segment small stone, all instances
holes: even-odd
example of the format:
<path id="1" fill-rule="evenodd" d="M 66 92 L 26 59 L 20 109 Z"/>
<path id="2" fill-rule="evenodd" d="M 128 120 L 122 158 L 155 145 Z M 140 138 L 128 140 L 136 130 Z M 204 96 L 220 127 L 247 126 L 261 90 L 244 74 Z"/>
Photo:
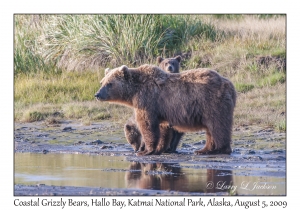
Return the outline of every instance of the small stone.
<path id="1" fill-rule="evenodd" d="M 72 127 L 67 127 L 63 128 L 63 131 L 68 131 L 73 130 Z"/>
<path id="2" fill-rule="evenodd" d="M 248 154 L 255 154 L 255 151 L 251 150 L 250 151 L 249 149 Z"/>
<path id="3" fill-rule="evenodd" d="M 104 143 L 100 140 L 94 140 L 96 141 L 92 141 L 91 144 L 102 144 Z"/>

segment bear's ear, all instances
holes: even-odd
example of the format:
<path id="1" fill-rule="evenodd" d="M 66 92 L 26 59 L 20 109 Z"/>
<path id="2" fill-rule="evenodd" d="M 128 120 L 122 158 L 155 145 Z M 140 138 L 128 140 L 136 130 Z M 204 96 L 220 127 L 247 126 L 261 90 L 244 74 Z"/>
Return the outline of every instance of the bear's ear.
<path id="1" fill-rule="evenodd" d="M 160 64 L 164 59 L 160 56 L 158 56 L 157 59 L 157 63 Z"/>
<path id="2" fill-rule="evenodd" d="M 105 75 L 107 75 L 110 70 L 111 69 L 107 68 L 105 70 Z"/>
<path id="3" fill-rule="evenodd" d="M 180 57 L 179 55 L 174 58 L 180 63 L 182 58 L 181 59 L 181 55 Z"/>
<path id="4" fill-rule="evenodd" d="M 128 131 L 131 131 L 131 126 L 127 124 L 125 126 Z"/>
<path id="5" fill-rule="evenodd" d="M 130 77 L 130 73 L 128 67 L 126 65 L 122 65 L 119 69 L 120 72 L 122 72 L 125 79 L 126 80 L 128 80 Z"/>

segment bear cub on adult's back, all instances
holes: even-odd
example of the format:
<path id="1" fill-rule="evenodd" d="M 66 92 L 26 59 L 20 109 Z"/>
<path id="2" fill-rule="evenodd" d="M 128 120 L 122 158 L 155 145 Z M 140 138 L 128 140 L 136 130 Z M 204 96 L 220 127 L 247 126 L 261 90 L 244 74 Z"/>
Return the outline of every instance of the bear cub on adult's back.
<path id="1" fill-rule="evenodd" d="M 99 101 L 109 101 L 129 106 L 134 108 L 137 123 L 145 143 L 145 150 L 136 154 L 141 155 L 160 154 L 163 150 L 157 150 L 157 146 L 159 145 L 160 133 L 159 127 L 161 123 L 167 123 L 180 132 L 206 130 L 206 144 L 204 148 L 194 152 L 197 154 L 213 154 L 220 153 L 231 154 L 231 136 L 233 120 L 233 113 L 236 102 L 236 93 L 233 84 L 227 79 L 219 75 L 216 71 L 207 69 L 195 69 L 186 71 L 182 73 L 172 74 L 167 73 L 156 66 L 148 65 L 143 65 L 133 69 L 123 66 L 114 69 L 107 73 L 101 82 L 102 84 L 95 96 Z"/>

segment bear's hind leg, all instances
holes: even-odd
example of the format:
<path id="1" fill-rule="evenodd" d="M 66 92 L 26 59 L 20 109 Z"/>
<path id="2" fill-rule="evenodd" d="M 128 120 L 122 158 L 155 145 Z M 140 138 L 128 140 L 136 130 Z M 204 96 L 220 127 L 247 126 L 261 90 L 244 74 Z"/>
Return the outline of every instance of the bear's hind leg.
<path id="1" fill-rule="evenodd" d="M 149 151 L 147 150 L 142 150 L 144 151 L 137 152 L 136 155 L 138 156 L 142 156 L 149 155 L 153 154 L 154 150 L 150 151 L 152 150 Z"/>
<path id="2" fill-rule="evenodd" d="M 206 130 L 206 143 L 204 147 L 205 148 L 203 148 L 200 150 L 196 150 L 194 153 L 194 154 L 199 155 L 203 155 L 212 154 L 212 153 L 214 149 L 213 141 L 212 137 L 213 138 L 209 130 Z"/>
<path id="3" fill-rule="evenodd" d="M 231 148 L 230 144 L 231 140 L 230 141 L 231 132 L 226 130 L 227 129 L 222 130 L 222 132 L 217 132 L 220 130 L 215 129 L 214 133 L 212 135 L 212 132 L 207 129 L 206 133 L 207 137 L 206 144 L 204 148 L 200 150 L 193 152 L 198 155 L 219 154 L 231 154 L 232 151 Z"/>

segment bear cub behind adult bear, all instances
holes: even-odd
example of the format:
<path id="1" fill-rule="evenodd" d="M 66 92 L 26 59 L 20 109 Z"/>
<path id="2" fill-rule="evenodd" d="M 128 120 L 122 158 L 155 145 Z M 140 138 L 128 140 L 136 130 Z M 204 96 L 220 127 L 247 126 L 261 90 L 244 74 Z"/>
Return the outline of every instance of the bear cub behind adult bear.
<path id="1" fill-rule="evenodd" d="M 164 145 L 160 142 L 160 124 L 166 123 L 180 132 L 206 130 L 206 143 L 203 149 L 195 151 L 195 154 L 216 154 L 220 153 L 227 154 L 231 154 L 231 136 L 233 120 L 233 113 L 236 102 L 236 93 L 233 84 L 227 79 L 218 74 L 216 71 L 208 69 L 194 69 L 175 74 L 169 74 L 155 66 L 149 65 L 143 65 L 137 68 L 130 68 L 123 66 L 113 69 L 106 73 L 105 77 L 101 80 L 101 87 L 95 95 L 96 99 L 125 105 L 134 108 L 135 118 L 145 144 L 145 150 L 137 153 L 137 155 L 161 154 L 166 148 L 159 148 L 158 145 Z"/>
<path id="2" fill-rule="evenodd" d="M 124 126 L 124 131 L 125 137 L 127 141 L 133 148 L 135 152 L 139 151 L 143 151 L 145 147 L 145 145 L 140 132 L 134 116 L 133 116 L 129 118 Z M 162 146 L 167 143 L 167 149 L 163 152 L 171 153 L 176 152 L 177 147 L 180 140 L 184 133 L 179 132 L 175 130 L 168 125 L 160 125 L 160 131 L 161 135 L 160 138 L 165 138 L 164 142 L 161 146 Z M 165 58 L 165 59 L 159 56 L 158 58 L 157 56 L 157 62 L 160 68 L 165 71 L 171 73 L 179 73 L 181 58 L 181 56 L 177 56 L 173 58 Z"/>
<path id="3" fill-rule="evenodd" d="M 160 56 L 158 57 L 157 58 L 157 62 L 160 68 L 165 71 L 171 73 L 179 73 L 181 58 L 181 56 L 177 56 L 173 58 L 165 58 L 165 59 Z"/>

